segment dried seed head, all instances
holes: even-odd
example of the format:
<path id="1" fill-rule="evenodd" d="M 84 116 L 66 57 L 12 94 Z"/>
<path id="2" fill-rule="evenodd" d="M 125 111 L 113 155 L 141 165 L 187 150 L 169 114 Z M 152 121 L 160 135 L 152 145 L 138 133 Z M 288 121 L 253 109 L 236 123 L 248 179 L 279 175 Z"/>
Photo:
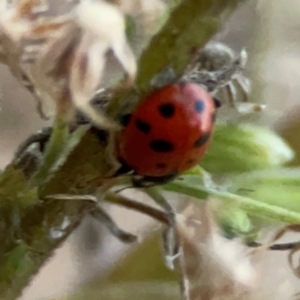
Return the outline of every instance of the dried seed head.
<path id="1" fill-rule="evenodd" d="M 9 66 L 16 77 L 35 95 L 43 114 L 49 117 L 57 113 L 61 113 L 73 115 L 74 108 L 81 110 L 97 125 L 101 127 L 111 127 L 115 124 L 102 115 L 91 106 L 90 101 L 96 92 L 102 80 L 102 75 L 106 61 L 106 52 L 112 50 L 128 77 L 128 83 L 133 84 L 136 71 L 136 64 L 134 56 L 126 41 L 124 19 L 122 13 L 114 6 L 103 1 L 83 1 L 73 7 L 70 11 L 54 15 L 48 14 L 45 4 L 37 0 L 23 0 L 9 5 L 7 1 L 0 8 L 0 57 Z"/>
<path id="2" fill-rule="evenodd" d="M 214 220 L 214 215 L 210 203 L 206 203 L 202 205 L 191 205 L 185 212 L 185 218 L 177 218 L 177 228 L 180 240 L 181 248 L 180 262 L 182 271 L 182 276 L 187 283 L 185 292 L 189 295 L 189 299 L 228 299 L 243 299 L 244 296 L 252 294 L 257 286 L 257 272 L 252 262 L 247 247 L 235 240 L 228 240 L 220 234 L 217 225 Z"/>

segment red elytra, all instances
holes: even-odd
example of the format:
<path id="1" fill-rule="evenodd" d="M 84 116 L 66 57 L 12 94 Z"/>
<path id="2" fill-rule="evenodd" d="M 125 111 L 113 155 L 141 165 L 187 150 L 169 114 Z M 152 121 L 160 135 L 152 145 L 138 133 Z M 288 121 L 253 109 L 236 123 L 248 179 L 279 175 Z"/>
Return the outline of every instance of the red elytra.
<path id="1" fill-rule="evenodd" d="M 136 174 L 144 176 L 159 177 L 167 176 L 171 174 L 179 174 L 198 164 L 206 152 L 209 146 L 211 137 L 214 127 L 216 106 L 214 101 L 208 92 L 197 84 L 189 83 L 180 83 L 167 86 L 153 92 L 141 103 L 133 113 L 126 126 L 117 137 L 117 152 L 118 158 L 134 170 Z"/>

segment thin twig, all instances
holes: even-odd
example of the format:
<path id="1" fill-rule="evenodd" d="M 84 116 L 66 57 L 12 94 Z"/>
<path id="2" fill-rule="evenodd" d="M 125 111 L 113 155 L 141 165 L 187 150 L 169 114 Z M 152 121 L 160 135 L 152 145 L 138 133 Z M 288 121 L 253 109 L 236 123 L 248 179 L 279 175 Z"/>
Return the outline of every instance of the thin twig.
<path id="1" fill-rule="evenodd" d="M 294 242 L 279 244 L 274 244 L 268 247 L 267 249 L 269 250 L 280 251 L 284 251 L 291 250 L 300 245 L 300 241 L 296 242 Z M 264 246 L 262 245 L 264 244 L 257 242 L 249 242 L 248 241 L 247 246 L 255 248 Z"/>
<path id="2" fill-rule="evenodd" d="M 162 223 L 166 225 L 170 225 L 170 220 L 165 212 L 139 202 L 137 202 L 126 197 L 112 193 L 107 193 L 104 198 L 104 200 L 110 203 L 119 205 L 139 212 L 145 214 Z"/>

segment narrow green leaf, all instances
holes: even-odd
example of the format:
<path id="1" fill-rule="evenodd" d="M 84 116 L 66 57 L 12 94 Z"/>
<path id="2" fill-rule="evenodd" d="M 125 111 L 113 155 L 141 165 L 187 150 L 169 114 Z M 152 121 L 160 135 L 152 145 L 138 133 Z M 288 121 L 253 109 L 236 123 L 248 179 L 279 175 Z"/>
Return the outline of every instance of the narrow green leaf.
<path id="1" fill-rule="evenodd" d="M 231 191 L 248 196 L 259 201 L 280 207 L 296 212 L 300 212 L 300 168 L 293 168 L 289 169 L 285 169 L 264 171 L 241 174 L 238 176 L 234 176 L 229 179 L 229 183 L 231 188 Z"/>
<path id="2" fill-rule="evenodd" d="M 278 206 L 269 204 L 247 197 L 215 189 L 208 189 L 196 184 L 198 178 L 190 178 L 193 176 L 184 176 L 179 180 L 175 180 L 175 181 L 164 186 L 165 190 L 179 193 L 183 194 L 202 200 L 206 200 L 209 196 L 217 198 L 223 201 L 229 205 L 232 205 L 246 212 L 248 215 L 256 217 L 264 218 L 290 224 L 295 223 L 300 223 L 300 213 L 295 212 Z"/>

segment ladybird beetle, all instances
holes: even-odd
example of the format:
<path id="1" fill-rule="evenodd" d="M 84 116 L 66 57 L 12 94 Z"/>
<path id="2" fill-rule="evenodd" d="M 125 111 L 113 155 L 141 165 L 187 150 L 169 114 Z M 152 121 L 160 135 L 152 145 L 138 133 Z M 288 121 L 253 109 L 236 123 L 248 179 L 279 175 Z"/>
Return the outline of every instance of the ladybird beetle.
<path id="1" fill-rule="evenodd" d="M 152 182 L 163 183 L 167 182 L 186 170 L 198 164 L 208 149 L 213 131 L 218 103 L 205 89 L 198 85 L 193 83 L 180 83 L 166 86 L 151 93 L 137 108 L 131 115 L 125 115 L 123 119 L 124 129 L 117 135 L 116 150 L 118 159 L 136 174 Z"/>

